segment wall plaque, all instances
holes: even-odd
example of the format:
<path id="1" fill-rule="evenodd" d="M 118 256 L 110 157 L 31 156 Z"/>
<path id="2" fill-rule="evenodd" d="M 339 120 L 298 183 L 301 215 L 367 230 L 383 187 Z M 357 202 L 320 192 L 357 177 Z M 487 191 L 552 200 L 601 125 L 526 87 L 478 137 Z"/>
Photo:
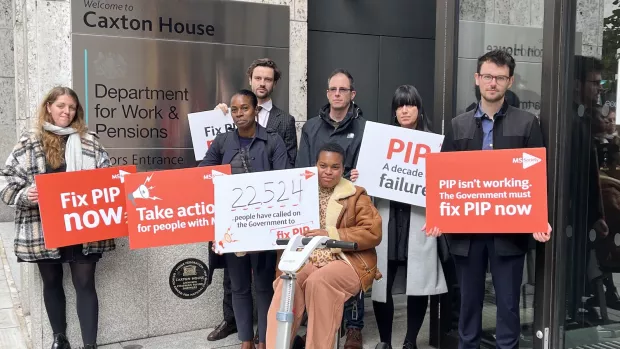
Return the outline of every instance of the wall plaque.
<path id="1" fill-rule="evenodd" d="M 207 265 L 199 259 L 189 258 L 181 261 L 175 265 L 170 274 L 169 281 L 172 292 L 181 299 L 193 299 L 199 297 L 207 288 L 209 284 L 209 270 Z"/>

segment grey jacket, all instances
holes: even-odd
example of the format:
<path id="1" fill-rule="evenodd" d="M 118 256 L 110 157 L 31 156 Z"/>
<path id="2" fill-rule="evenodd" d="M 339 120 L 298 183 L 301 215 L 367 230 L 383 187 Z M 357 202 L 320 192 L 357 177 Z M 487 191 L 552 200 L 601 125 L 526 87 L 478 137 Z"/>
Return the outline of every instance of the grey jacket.
<path id="1" fill-rule="evenodd" d="M 406 295 L 435 295 L 447 292 L 447 286 L 438 252 L 437 239 L 433 237 L 428 237 L 421 229 L 426 220 L 426 209 L 422 207 L 411 206 L 408 245 L 406 282 Z M 390 200 L 375 198 L 373 200 L 382 218 L 382 229 L 384 233 L 380 245 L 376 247 L 379 271 L 383 273 L 383 278 L 374 281 L 372 289 L 372 300 L 386 303 L 387 291 L 387 284 L 388 242 L 389 234 L 387 234 L 390 214 Z M 398 279 L 394 282 L 399 284 L 403 281 Z"/>

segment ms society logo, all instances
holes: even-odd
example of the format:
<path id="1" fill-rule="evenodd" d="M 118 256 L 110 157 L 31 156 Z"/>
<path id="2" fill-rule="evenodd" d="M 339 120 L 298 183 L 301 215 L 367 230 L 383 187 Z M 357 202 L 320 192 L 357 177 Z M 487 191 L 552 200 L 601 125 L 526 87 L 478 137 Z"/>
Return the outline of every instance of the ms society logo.
<path id="1" fill-rule="evenodd" d="M 124 183 L 124 176 L 130 174 L 130 173 L 123 170 L 119 170 L 119 173 L 117 174 L 112 175 L 112 179 L 119 179 L 121 183 Z"/>
<path id="2" fill-rule="evenodd" d="M 537 157 L 524 152 L 523 151 L 522 156 L 523 157 L 513 158 L 513 164 L 517 164 L 521 163 L 524 170 L 535 165 L 542 161 L 541 159 Z"/>

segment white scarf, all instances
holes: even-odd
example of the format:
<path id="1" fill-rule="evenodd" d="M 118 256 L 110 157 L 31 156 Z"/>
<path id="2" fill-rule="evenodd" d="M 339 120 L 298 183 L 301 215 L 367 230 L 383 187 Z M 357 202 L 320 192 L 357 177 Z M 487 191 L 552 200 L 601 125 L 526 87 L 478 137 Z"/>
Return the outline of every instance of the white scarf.
<path id="1" fill-rule="evenodd" d="M 47 122 L 42 126 L 45 130 L 60 136 L 69 136 L 65 148 L 65 154 L 66 172 L 78 171 L 84 169 L 82 162 L 83 159 L 82 154 L 82 144 L 80 134 L 74 128 L 68 127 L 63 128 Z"/>

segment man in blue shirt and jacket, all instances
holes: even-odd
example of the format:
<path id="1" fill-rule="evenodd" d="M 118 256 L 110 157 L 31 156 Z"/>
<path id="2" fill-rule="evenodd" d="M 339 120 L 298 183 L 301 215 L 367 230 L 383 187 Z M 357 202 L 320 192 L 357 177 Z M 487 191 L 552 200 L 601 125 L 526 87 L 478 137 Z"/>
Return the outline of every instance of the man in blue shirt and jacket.
<path id="1" fill-rule="evenodd" d="M 448 238 L 450 251 L 454 259 L 461 296 L 461 303 L 459 321 L 459 349 L 479 349 L 482 330 L 482 309 L 484 300 L 487 265 L 490 265 L 496 297 L 497 314 L 496 329 L 496 345 L 498 349 L 518 349 L 521 329 L 519 309 L 520 295 L 525 256 L 527 252 L 530 235 L 526 234 L 449 234 Z M 481 99 L 476 108 L 454 118 L 446 126 L 446 133 L 441 152 L 544 147 L 542 131 L 537 117 L 529 112 L 508 105 L 504 97 L 514 80 L 515 61 L 511 55 L 501 49 L 489 52 L 478 59 L 477 72 L 475 76 L 476 85 L 480 88 Z M 533 233 L 534 238 L 541 243 L 550 239 L 551 226 L 547 232 Z M 438 236 L 442 234 L 436 227 L 427 231 L 427 235 Z"/>

